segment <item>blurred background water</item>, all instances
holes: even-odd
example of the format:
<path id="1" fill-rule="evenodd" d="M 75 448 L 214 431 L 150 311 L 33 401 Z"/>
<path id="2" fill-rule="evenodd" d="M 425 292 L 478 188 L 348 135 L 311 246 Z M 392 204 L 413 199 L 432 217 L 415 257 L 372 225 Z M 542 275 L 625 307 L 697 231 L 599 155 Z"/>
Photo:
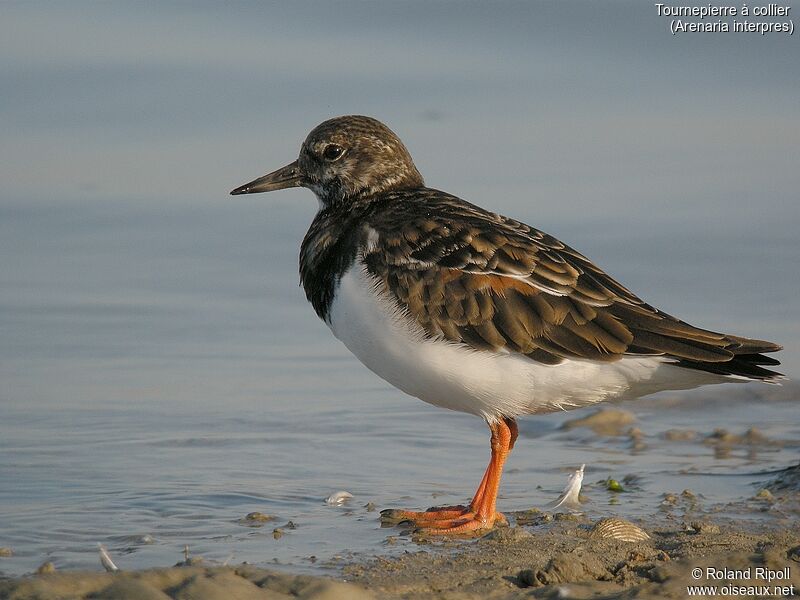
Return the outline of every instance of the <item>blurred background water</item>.
<path id="1" fill-rule="evenodd" d="M 229 198 L 229 189 L 294 159 L 304 136 L 317 123 L 336 114 L 363 113 L 382 119 L 404 139 L 428 184 L 542 228 L 582 250 L 645 299 L 700 326 L 782 342 L 785 374 L 800 375 L 798 320 L 800 77 L 796 35 L 672 34 L 649 3 L 147 3 L 7 2 L 0 7 L 0 383 L 0 546 L 11 547 L 15 556 L 0 559 L 0 573 L 21 574 L 50 559 L 60 568 L 97 568 L 96 542 L 106 543 L 122 568 L 169 565 L 181 559 L 183 547 L 217 561 L 278 562 L 293 569 L 315 569 L 332 558 L 406 550 L 411 542 L 387 547 L 375 515 L 363 505 L 418 507 L 462 501 L 471 495 L 489 455 L 485 425 L 473 417 L 437 410 L 388 387 L 352 358 L 307 306 L 295 272 L 299 242 L 317 207 L 311 192 L 296 189 L 265 196 Z M 641 490 L 612 509 L 621 515 L 651 514 L 664 492 L 696 486 L 714 503 L 749 497 L 764 473 L 797 463 L 797 390 L 791 383 L 780 390 L 768 386 L 714 387 L 630 404 L 651 450 L 632 455 L 629 440 L 558 429 L 573 413 L 523 419 L 521 442 L 510 461 L 501 504 L 508 510 L 542 505 L 556 496 L 569 470 L 587 462 L 587 482 L 627 473 L 642 477 Z M 669 428 L 690 426 L 704 436 L 719 426 L 738 432 L 755 425 L 778 444 L 722 456 L 700 441 L 674 446 L 659 436 Z M 277 515 L 263 528 L 244 527 L 237 521 L 251 510 Z M 322 499 L 341 488 L 356 495 L 346 507 L 328 508 Z M 271 531 L 291 520 L 298 526 L 277 541 Z M 605 492 L 594 492 L 594 510 L 608 510 Z"/>

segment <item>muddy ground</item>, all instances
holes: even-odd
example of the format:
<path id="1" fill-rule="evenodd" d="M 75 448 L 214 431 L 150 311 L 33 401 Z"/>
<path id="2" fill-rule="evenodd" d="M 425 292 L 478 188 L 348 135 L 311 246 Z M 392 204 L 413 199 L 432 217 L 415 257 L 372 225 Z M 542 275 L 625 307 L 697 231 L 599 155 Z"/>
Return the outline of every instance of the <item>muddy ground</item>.
<path id="1" fill-rule="evenodd" d="M 800 594 L 800 498 L 797 488 L 800 470 L 796 467 L 785 472 L 752 499 L 725 507 L 725 517 L 720 516 L 720 507 L 705 508 L 692 492 L 665 495 L 663 508 L 649 520 L 635 524 L 624 522 L 604 528 L 585 516 L 568 513 L 553 514 L 534 510 L 511 514 L 512 524 L 473 540 L 432 541 L 417 537 L 417 550 L 395 558 L 378 557 L 340 565 L 336 577 L 321 577 L 280 573 L 251 565 L 207 566 L 197 559 L 181 566 L 132 572 L 46 572 L 16 579 L 0 580 L 0 598 L 53 600 L 70 598 L 100 598 L 118 600 L 190 600 L 285 599 L 332 600 L 384 598 L 459 600 L 474 599 L 557 598 L 687 598 L 687 586 L 706 585 L 717 586 L 715 597 L 783 597 Z M 647 538 L 629 542 L 603 535 L 640 538 Z M 415 535 L 398 526 L 390 534 Z"/>

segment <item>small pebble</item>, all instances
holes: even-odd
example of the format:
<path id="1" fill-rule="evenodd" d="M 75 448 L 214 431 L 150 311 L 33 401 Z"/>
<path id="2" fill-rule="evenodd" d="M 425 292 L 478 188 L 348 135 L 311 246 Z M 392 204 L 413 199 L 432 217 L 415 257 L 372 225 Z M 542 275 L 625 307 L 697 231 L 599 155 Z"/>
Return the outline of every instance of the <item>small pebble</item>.
<path id="1" fill-rule="evenodd" d="M 482 541 L 492 541 L 503 544 L 507 544 L 533 537 L 533 534 L 521 527 L 498 526 L 493 529 L 482 537 Z"/>
<path id="2" fill-rule="evenodd" d="M 669 441 L 690 441 L 696 438 L 698 432 L 691 430 L 683 430 L 671 429 L 663 433 L 663 438 Z"/>
<path id="3" fill-rule="evenodd" d="M 625 427 L 632 425 L 635 421 L 635 416 L 629 412 L 617 409 L 602 409 L 586 417 L 565 421 L 561 429 L 569 430 L 578 427 L 587 427 L 593 430 L 597 434 L 605 436 L 623 436 L 626 430 Z"/>
<path id="4" fill-rule="evenodd" d="M 700 534 L 716 534 L 720 533 L 720 527 L 716 524 L 705 522 L 692 522 L 690 527 L 695 533 Z"/>
<path id="5" fill-rule="evenodd" d="M 336 506 L 341 505 L 347 502 L 353 498 L 352 494 L 346 491 L 338 491 L 328 497 L 325 501 L 327 504 Z"/>
<path id="6" fill-rule="evenodd" d="M 284 531 L 280 528 L 275 528 L 273 531 L 273 537 L 276 541 L 277 540 L 284 536 Z"/>
<path id="7" fill-rule="evenodd" d="M 37 568 L 36 573 L 41 575 L 46 574 L 52 573 L 56 571 L 55 565 L 52 562 L 48 561 L 41 565 Z"/>
<path id="8" fill-rule="evenodd" d="M 627 434 L 631 443 L 631 449 L 635 451 L 641 451 L 646 449 L 647 445 L 644 441 L 644 435 L 642 431 L 638 428 L 633 427 L 629 430 Z"/>
<path id="9" fill-rule="evenodd" d="M 677 504 L 678 500 L 678 496 L 672 493 L 666 493 L 662 501 L 662 505 L 673 505 Z"/>
<path id="10" fill-rule="evenodd" d="M 254 523 L 262 523 L 274 520 L 277 517 L 259 512 L 250 512 L 244 517 L 243 521 Z"/>
<path id="11" fill-rule="evenodd" d="M 770 503 L 774 502 L 774 495 L 767 489 L 763 488 L 755 494 L 754 499 L 765 501 Z"/>

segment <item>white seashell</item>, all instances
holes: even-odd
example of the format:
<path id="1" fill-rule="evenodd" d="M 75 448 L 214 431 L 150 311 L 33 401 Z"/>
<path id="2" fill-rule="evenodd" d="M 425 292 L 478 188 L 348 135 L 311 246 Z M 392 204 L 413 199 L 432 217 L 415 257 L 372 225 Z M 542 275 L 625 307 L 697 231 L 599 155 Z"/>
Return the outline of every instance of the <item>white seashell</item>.
<path id="1" fill-rule="evenodd" d="M 346 491 L 337 491 L 326 499 L 325 501 L 327 504 L 336 506 L 344 504 L 354 497 L 352 494 Z"/>
<path id="2" fill-rule="evenodd" d="M 594 526 L 592 530 L 592 534 L 598 537 L 614 539 L 627 542 L 636 542 L 650 539 L 650 537 L 644 530 L 630 522 L 616 517 L 600 519 Z"/>
<path id="3" fill-rule="evenodd" d="M 574 472 L 569 476 L 567 484 L 562 493 L 557 500 L 548 505 L 551 509 L 566 508 L 572 510 L 578 510 L 582 507 L 579 498 L 581 488 L 584 475 L 585 464 L 582 464 L 580 468 Z"/>
<path id="4" fill-rule="evenodd" d="M 100 561 L 103 566 L 107 572 L 114 572 L 119 571 L 118 567 L 114 563 L 111 558 L 106 549 L 102 544 L 98 544 Z"/>

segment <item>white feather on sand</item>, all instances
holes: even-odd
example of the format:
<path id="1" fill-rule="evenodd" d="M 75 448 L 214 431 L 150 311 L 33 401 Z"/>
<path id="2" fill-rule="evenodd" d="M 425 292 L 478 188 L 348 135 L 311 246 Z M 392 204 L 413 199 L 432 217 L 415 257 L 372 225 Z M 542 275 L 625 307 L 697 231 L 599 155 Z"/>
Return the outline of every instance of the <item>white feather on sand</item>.
<path id="1" fill-rule="evenodd" d="M 118 567 L 114 563 L 107 551 L 104 545 L 98 543 L 99 550 L 99 554 L 100 562 L 107 572 L 114 572 L 119 571 Z"/>
<path id="2" fill-rule="evenodd" d="M 573 511 L 579 511 L 581 508 L 579 497 L 584 476 L 585 463 L 580 468 L 572 473 L 569 477 L 567 484 L 562 493 L 557 500 L 548 504 L 548 507 L 553 509 L 564 508 Z"/>

